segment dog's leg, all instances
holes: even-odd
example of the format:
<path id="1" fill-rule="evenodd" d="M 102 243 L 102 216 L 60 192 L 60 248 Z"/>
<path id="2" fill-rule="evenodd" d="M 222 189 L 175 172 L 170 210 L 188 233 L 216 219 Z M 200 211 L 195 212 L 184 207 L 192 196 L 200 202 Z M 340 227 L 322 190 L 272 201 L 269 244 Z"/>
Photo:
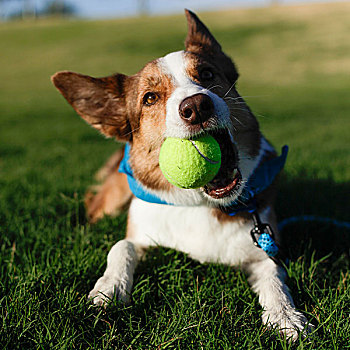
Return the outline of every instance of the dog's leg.
<path id="1" fill-rule="evenodd" d="M 262 261 L 249 264 L 248 270 L 251 274 L 249 280 L 254 291 L 258 294 L 260 303 L 264 309 L 262 317 L 264 323 L 273 327 L 278 327 L 281 332 L 285 334 L 287 338 L 298 339 L 299 331 L 305 335 L 312 329 L 312 325 L 308 324 L 306 317 L 300 312 L 296 310 L 292 298 L 284 281 L 286 273 L 283 268 L 277 265 L 270 259 L 267 259 Z"/>
<path id="2" fill-rule="evenodd" d="M 93 289 L 89 294 L 89 298 L 93 298 L 94 304 L 102 306 L 116 294 L 118 300 L 127 303 L 130 301 L 130 296 L 133 283 L 133 275 L 137 264 L 144 252 L 144 249 L 140 246 L 125 239 L 116 243 L 112 248 L 108 255 L 107 262 L 107 267 L 102 277 L 98 279 Z"/>

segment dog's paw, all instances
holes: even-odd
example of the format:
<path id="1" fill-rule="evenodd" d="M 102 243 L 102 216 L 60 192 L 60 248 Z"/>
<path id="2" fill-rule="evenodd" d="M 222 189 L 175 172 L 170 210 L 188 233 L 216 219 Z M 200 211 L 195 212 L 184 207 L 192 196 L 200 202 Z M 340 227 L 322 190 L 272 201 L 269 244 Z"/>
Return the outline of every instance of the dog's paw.
<path id="1" fill-rule="evenodd" d="M 308 336 L 314 328 L 314 326 L 308 322 L 307 318 L 300 312 L 294 309 L 286 309 L 288 310 L 265 311 L 262 316 L 263 323 L 267 325 L 270 328 L 277 328 L 280 333 L 286 336 L 289 340 L 295 341 L 299 339 L 299 333 L 304 338 Z"/>
<path id="2" fill-rule="evenodd" d="M 128 283 L 126 281 L 122 280 L 115 279 L 107 276 L 102 276 L 96 283 L 93 290 L 91 290 L 88 296 L 96 306 L 101 306 L 105 307 L 109 301 L 116 297 L 116 299 L 126 304 L 130 303 L 130 291 L 128 287 Z"/>

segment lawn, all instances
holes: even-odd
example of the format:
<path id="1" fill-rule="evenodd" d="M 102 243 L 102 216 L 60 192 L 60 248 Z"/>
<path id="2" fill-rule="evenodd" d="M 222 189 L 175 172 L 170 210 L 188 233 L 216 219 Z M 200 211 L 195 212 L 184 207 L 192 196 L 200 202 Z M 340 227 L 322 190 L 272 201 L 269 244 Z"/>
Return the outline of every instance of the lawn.
<path id="1" fill-rule="evenodd" d="M 50 83 L 50 75 L 60 70 L 71 70 L 95 76 L 104 76 L 115 72 L 134 73 L 146 62 L 172 51 L 182 49 L 186 31 L 184 15 L 102 21 L 64 20 L 0 23 L 0 295 L 1 319 L 0 344 L 2 349 L 332 349 L 349 349 L 350 320 L 349 231 L 331 224 L 295 223 L 283 231 L 292 260 L 288 273 L 288 283 L 296 304 L 317 327 L 309 338 L 290 345 L 275 332 L 267 329 L 260 320 L 262 310 L 255 295 L 250 289 L 244 274 L 229 267 L 213 264 L 200 265 L 183 254 L 164 248 L 151 250 L 136 272 L 131 306 L 114 303 L 106 311 L 93 308 L 85 297 L 105 268 L 107 252 L 116 241 L 122 238 L 125 230 L 126 213 L 115 219 L 107 218 L 92 226 L 86 222 L 83 201 L 84 192 L 93 181 L 93 175 L 117 146 L 113 141 L 106 140 L 80 120 Z M 290 153 L 280 190 L 277 212 L 280 220 L 295 215 L 312 214 L 349 222 L 350 174 L 349 132 L 350 128 L 350 20 L 350 2 L 204 13 L 201 17 L 237 64 L 241 74 L 238 88 L 258 117 L 262 130 L 278 149 L 285 144 L 290 145 Z"/>

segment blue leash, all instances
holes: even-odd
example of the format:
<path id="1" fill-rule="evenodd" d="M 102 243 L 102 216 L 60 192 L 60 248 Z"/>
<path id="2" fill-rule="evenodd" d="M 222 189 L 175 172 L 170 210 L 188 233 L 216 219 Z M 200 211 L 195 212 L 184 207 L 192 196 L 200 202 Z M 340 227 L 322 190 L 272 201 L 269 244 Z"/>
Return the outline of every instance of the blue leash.
<path id="1" fill-rule="evenodd" d="M 262 223 L 259 217 L 259 215 L 256 211 L 252 213 L 254 222 L 254 227 L 251 231 L 252 238 L 255 245 L 265 251 L 266 254 L 277 264 L 283 267 L 284 265 L 289 266 L 289 260 L 281 248 L 276 243 L 274 239 L 274 235 L 273 231 L 269 225 L 265 223 Z M 322 217 L 310 215 L 305 215 L 303 216 L 295 216 L 285 219 L 278 223 L 278 228 L 280 232 L 287 226 L 294 223 L 303 222 L 311 222 L 333 225 L 340 228 L 350 229 L 350 222 L 341 221 L 333 219 L 326 217 Z"/>
<path id="2" fill-rule="evenodd" d="M 311 215 L 303 215 L 301 216 L 295 216 L 287 218 L 278 223 L 278 227 L 279 231 L 281 231 L 287 226 L 294 223 L 303 222 L 312 222 L 330 224 L 340 228 L 343 228 L 350 229 L 350 222 L 342 221 L 337 220 L 326 217 L 322 217 Z"/>

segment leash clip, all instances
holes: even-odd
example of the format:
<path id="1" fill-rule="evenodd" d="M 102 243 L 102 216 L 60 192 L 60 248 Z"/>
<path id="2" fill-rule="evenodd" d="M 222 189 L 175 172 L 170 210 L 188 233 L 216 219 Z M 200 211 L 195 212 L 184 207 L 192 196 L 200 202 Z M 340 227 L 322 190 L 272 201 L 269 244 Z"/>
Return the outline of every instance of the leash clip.
<path id="1" fill-rule="evenodd" d="M 279 249 L 274 240 L 274 234 L 269 224 L 262 223 L 258 214 L 256 210 L 251 214 L 253 215 L 254 225 L 253 229 L 250 232 L 254 245 L 264 250 L 267 255 L 272 258 L 278 255 Z"/>

